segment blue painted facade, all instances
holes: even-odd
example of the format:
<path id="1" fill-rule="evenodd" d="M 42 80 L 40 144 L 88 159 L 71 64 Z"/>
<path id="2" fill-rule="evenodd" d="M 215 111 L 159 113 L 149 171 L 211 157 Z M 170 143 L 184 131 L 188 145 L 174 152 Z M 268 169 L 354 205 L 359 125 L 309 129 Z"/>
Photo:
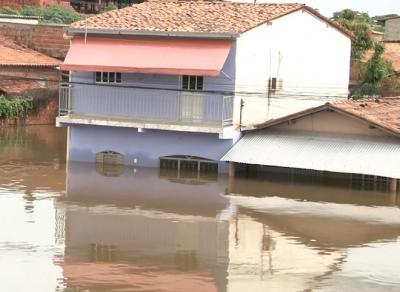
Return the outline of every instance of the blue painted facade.
<path id="1" fill-rule="evenodd" d="M 128 128 L 97 126 L 74 125 L 70 127 L 70 137 L 69 154 L 70 160 L 79 161 L 94 162 L 96 153 L 110 150 L 118 152 L 124 155 L 124 164 L 151 167 L 159 167 L 159 157 L 176 155 L 199 156 L 203 158 L 219 161 L 222 157 L 233 145 L 233 140 L 229 139 L 219 139 L 218 134 L 198 133 L 158 130 L 147 130 L 141 133 L 136 128 Z M 219 162 L 219 170 L 226 173 L 227 167 L 226 162 Z"/>
<path id="2" fill-rule="evenodd" d="M 204 77 L 203 84 L 203 92 L 182 92 L 182 76 L 149 74 L 121 73 L 121 83 L 111 86 L 95 84 L 95 72 L 72 72 L 70 77 L 71 113 L 77 115 L 104 118 L 130 118 L 147 122 L 166 122 L 173 125 L 185 122 L 185 118 L 191 115 L 196 115 L 196 111 L 201 111 L 200 118 L 192 117 L 191 124 L 210 125 L 219 125 L 222 129 L 225 112 L 226 97 L 231 98 L 235 88 L 235 68 L 236 44 L 233 45 L 219 77 Z M 174 155 L 195 156 L 218 161 L 230 148 L 234 144 L 234 139 L 220 139 L 219 134 L 147 129 L 143 132 L 139 132 L 137 128 L 125 128 L 121 127 L 67 124 L 70 128 L 69 147 L 69 160 L 78 161 L 94 162 L 96 153 L 104 151 L 115 151 L 124 155 L 124 164 L 151 167 L 158 167 L 160 157 Z M 183 101 L 189 101 L 189 111 L 182 113 L 184 106 L 182 106 Z M 223 172 L 227 171 L 227 164 L 219 162 L 219 170 Z M 190 111 L 190 106 L 196 106 L 197 99 L 200 109 Z"/>

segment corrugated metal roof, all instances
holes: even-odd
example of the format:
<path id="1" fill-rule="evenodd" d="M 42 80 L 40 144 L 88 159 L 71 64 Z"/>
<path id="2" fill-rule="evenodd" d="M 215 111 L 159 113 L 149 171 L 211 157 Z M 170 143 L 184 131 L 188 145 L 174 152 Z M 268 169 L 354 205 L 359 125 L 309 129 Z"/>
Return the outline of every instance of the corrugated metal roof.
<path id="1" fill-rule="evenodd" d="M 320 136 L 314 134 L 304 133 L 288 133 L 269 131 L 265 130 L 246 134 L 242 139 L 235 144 L 232 148 L 221 160 L 249 164 L 267 165 L 281 167 L 297 168 L 346 173 L 356 173 L 389 177 L 400 178 L 400 140 L 387 138 L 363 138 Z"/>

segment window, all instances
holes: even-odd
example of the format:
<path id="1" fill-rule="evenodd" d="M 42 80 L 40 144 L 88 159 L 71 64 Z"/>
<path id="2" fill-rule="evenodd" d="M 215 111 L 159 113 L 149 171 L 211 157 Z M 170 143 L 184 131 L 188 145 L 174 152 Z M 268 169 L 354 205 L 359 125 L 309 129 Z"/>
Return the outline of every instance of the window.
<path id="1" fill-rule="evenodd" d="M 95 82 L 98 83 L 104 83 L 108 84 L 113 83 L 113 84 L 117 83 L 121 83 L 121 73 L 119 72 L 96 72 L 95 75 Z"/>
<path id="2" fill-rule="evenodd" d="M 174 176 L 181 179 L 194 179 L 207 181 L 216 179 L 218 175 L 218 162 L 213 160 L 208 159 L 199 157 L 189 156 L 176 155 L 174 156 L 170 156 L 160 157 L 160 174 L 162 175 L 171 177 Z"/>
<path id="3" fill-rule="evenodd" d="M 97 153 L 95 159 L 96 163 L 101 164 L 121 165 L 123 164 L 123 160 L 124 158 L 122 154 L 114 151 L 108 150 L 106 151 L 105 151 Z"/>
<path id="4" fill-rule="evenodd" d="M 189 90 L 203 90 L 203 76 L 192 76 L 184 75 L 182 78 L 182 89 Z"/>

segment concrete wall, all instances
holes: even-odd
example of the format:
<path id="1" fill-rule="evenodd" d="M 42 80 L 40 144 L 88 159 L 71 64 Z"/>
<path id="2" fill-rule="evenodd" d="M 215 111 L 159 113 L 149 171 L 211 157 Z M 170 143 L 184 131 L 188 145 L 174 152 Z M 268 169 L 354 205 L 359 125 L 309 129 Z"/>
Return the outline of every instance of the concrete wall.
<path id="1" fill-rule="evenodd" d="M 387 134 L 381 130 L 377 129 L 369 128 L 369 124 L 356 119 L 345 116 L 336 112 L 324 111 L 303 117 L 281 125 L 274 126 L 272 129 L 290 131 L 301 131 L 317 133 L 324 133 L 345 135 L 358 136 L 368 136 L 391 137 L 391 135 Z"/>
<path id="2" fill-rule="evenodd" d="M 232 140 L 223 140 L 219 139 L 217 134 L 194 133 L 170 131 L 147 130 L 140 134 L 137 129 L 131 128 L 74 125 L 70 127 L 69 159 L 73 161 L 80 161 L 95 162 L 95 153 L 110 150 L 124 154 L 124 163 L 128 165 L 134 165 L 150 167 L 159 167 L 159 157 L 174 155 L 178 155 L 199 156 L 205 158 L 219 161 L 222 156 L 229 150 L 233 143 Z M 227 166 L 225 162 L 220 162 L 220 171 L 225 172 Z"/>
<path id="3" fill-rule="evenodd" d="M 14 23 L 0 22 L 0 34 L 14 40 L 18 43 L 25 45 L 28 47 L 55 58 L 64 59 L 69 48 L 69 40 L 65 40 L 63 37 L 65 25 L 49 24 L 40 24 L 36 25 L 28 24 Z"/>
<path id="4" fill-rule="evenodd" d="M 279 117 L 322 104 L 333 99 L 346 97 L 348 89 L 350 64 L 351 40 L 341 32 L 307 12 L 299 11 L 253 29 L 243 34 L 237 41 L 236 69 L 237 73 L 236 84 L 235 83 L 237 95 L 243 97 L 245 102 L 242 114 L 242 123 L 249 125 L 262 122 L 269 119 Z M 268 81 L 271 76 L 282 80 L 282 88 L 274 93 L 267 95 Z"/>
<path id="5" fill-rule="evenodd" d="M 390 19 L 385 22 L 385 28 L 384 41 L 400 41 L 400 18 L 393 18 L 395 19 Z"/>

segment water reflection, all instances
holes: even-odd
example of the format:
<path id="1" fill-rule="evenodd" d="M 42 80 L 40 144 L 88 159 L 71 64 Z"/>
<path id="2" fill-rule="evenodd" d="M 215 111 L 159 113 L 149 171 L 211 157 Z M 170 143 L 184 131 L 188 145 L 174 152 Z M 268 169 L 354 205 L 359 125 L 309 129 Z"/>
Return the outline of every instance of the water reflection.
<path id="1" fill-rule="evenodd" d="M 16 131 L 14 135 L 26 137 L 27 143 L 21 138 L 13 149 L 8 141 L 0 153 L 0 245 L 1 291 L 238 291 L 347 291 L 351 290 L 396 291 L 400 286 L 400 257 L 400 211 L 389 194 L 356 190 L 343 186 L 332 186 L 287 182 L 277 179 L 229 179 L 225 177 L 196 177 L 151 169 L 102 166 L 82 163 L 70 163 L 66 167 L 63 158 L 65 132 L 59 132 L 49 126 Z"/>

